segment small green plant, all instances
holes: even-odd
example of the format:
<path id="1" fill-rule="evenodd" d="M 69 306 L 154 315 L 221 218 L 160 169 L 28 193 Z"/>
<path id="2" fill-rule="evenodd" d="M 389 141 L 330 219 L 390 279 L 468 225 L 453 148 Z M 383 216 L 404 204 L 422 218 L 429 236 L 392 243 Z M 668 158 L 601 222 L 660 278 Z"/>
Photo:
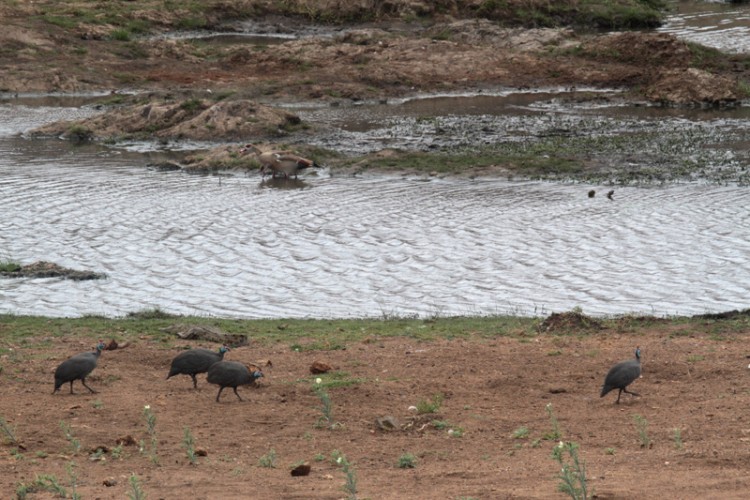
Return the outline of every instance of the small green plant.
<path id="1" fill-rule="evenodd" d="M 96 409 L 102 409 L 104 406 L 103 402 L 99 399 L 96 400 L 92 402 L 92 407 Z"/>
<path id="2" fill-rule="evenodd" d="M 184 427 L 183 444 L 186 450 L 186 454 L 191 464 L 195 464 L 197 460 L 197 456 L 195 452 L 194 439 L 190 430 L 189 427 Z"/>
<path id="3" fill-rule="evenodd" d="M 321 453 L 319 453 L 314 456 L 314 460 L 319 462 L 325 460 L 325 455 Z"/>
<path id="4" fill-rule="evenodd" d="M 66 466 L 66 471 L 68 475 L 69 480 L 72 492 L 71 493 L 71 500 L 80 500 L 81 496 L 77 492 L 77 476 L 75 472 L 76 463 L 71 461 Z"/>
<path id="5" fill-rule="evenodd" d="M 529 430 L 527 427 L 523 426 L 513 431 L 512 437 L 515 439 L 525 439 L 529 437 Z"/>
<path id="6" fill-rule="evenodd" d="M 605 454 L 610 455 L 615 455 L 615 448 L 611 447 L 609 447 L 605 449 Z"/>
<path id="7" fill-rule="evenodd" d="M 321 379 L 317 377 L 313 390 L 320 400 L 321 404 L 318 408 L 321 412 L 321 415 L 316 422 L 315 427 L 320 428 L 336 429 L 342 425 L 334 421 L 331 399 L 327 391 L 321 383 Z"/>
<path id="8" fill-rule="evenodd" d="M 147 431 L 149 438 L 149 448 L 147 452 L 143 439 L 140 444 L 140 449 L 141 453 L 148 453 L 150 459 L 154 464 L 158 464 L 158 451 L 157 449 L 158 443 L 156 431 L 156 418 L 155 413 L 151 410 L 150 405 L 145 405 L 143 409 L 143 415 L 146 421 Z"/>
<path id="9" fill-rule="evenodd" d="M 647 420 L 643 417 L 639 415 L 634 415 L 634 419 L 640 442 L 642 448 L 650 448 L 651 445 L 651 441 L 648 435 L 648 424 Z"/>
<path id="10" fill-rule="evenodd" d="M 0 415 L 0 430 L 4 435 L 6 441 L 17 446 L 18 442 L 15 436 L 15 430 L 11 428 L 5 419 Z"/>
<path id="11" fill-rule="evenodd" d="M 74 437 L 71 429 L 69 425 L 65 421 L 61 420 L 59 425 L 66 439 L 70 444 L 74 454 L 77 454 L 81 448 L 81 444 L 79 440 Z"/>
<path id="12" fill-rule="evenodd" d="M 128 482 L 130 489 L 127 494 L 129 500 L 146 500 L 146 496 L 143 490 L 137 475 L 133 473 L 129 478 Z"/>
<path id="13" fill-rule="evenodd" d="M 32 482 L 19 484 L 16 489 L 16 496 L 17 500 L 25 500 L 28 494 L 43 491 L 47 491 L 53 493 L 62 498 L 67 498 L 67 491 L 59 482 L 56 476 L 47 474 L 38 474 Z"/>
<path id="14" fill-rule="evenodd" d="M 272 447 L 269 452 L 259 458 L 259 466 L 267 468 L 276 468 L 276 452 Z"/>
<path id="15" fill-rule="evenodd" d="M 681 429 L 679 428 L 674 428 L 673 431 L 673 436 L 674 444 L 676 449 L 681 450 L 683 447 L 683 441 L 681 435 Z"/>
<path id="16" fill-rule="evenodd" d="M 552 430 L 544 435 L 544 439 L 551 440 L 559 441 L 562 437 L 562 433 L 560 429 L 559 422 L 557 418 L 554 413 L 553 407 L 551 403 L 548 403 L 545 408 L 546 411 L 550 419 L 550 422 L 552 426 Z"/>
<path id="17" fill-rule="evenodd" d="M 123 443 L 119 444 L 113 448 L 112 449 L 110 453 L 112 458 L 117 459 L 121 458 L 123 455 Z"/>
<path id="18" fill-rule="evenodd" d="M 562 468 L 558 477 L 561 481 L 558 486 L 559 491 L 563 492 L 575 500 L 586 500 L 588 497 L 588 489 L 585 466 L 585 463 L 580 460 L 578 453 L 578 445 L 573 442 L 566 442 L 560 441 L 553 449 L 552 458 L 560 464 Z"/>
<path id="19" fill-rule="evenodd" d="M 412 454 L 408 453 L 404 453 L 399 457 L 397 465 L 400 468 L 416 468 L 416 457 Z"/>
<path id="20" fill-rule="evenodd" d="M 418 414 L 426 414 L 437 413 L 441 406 L 444 398 L 442 394 L 435 394 L 431 400 L 420 400 L 416 406 Z"/>
<path id="21" fill-rule="evenodd" d="M 20 271 L 22 267 L 19 263 L 12 261 L 2 260 L 4 261 L 0 261 L 0 273 L 11 273 Z"/>
<path id="22" fill-rule="evenodd" d="M 335 463 L 341 467 L 346 477 L 346 481 L 343 489 L 348 493 L 348 500 L 357 500 L 357 483 L 356 472 L 344 454 L 343 454 L 337 450 L 333 450 L 332 456 Z"/>

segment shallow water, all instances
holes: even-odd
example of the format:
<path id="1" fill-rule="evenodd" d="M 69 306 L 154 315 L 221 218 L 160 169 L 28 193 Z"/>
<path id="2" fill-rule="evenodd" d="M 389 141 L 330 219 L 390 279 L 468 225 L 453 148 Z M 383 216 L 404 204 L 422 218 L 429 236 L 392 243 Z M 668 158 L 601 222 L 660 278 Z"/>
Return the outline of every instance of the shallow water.
<path id="1" fill-rule="evenodd" d="M 319 145 L 355 155 L 387 147 L 444 150 L 561 134 L 567 137 L 628 137 L 629 148 L 609 151 L 606 141 L 596 146 L 613 161 L 634 169 L 639 161 L 662 161 L 668 166 L 696 158 L 710 171 L 731 172 L 710 182 L 673 183 L 664 186 L 616 187 L 613 201 L 604 196 L 611 186 L 499 180 L 420 179 L 391 176 L 331 177 L 327 171 L 292 182 L 263 182 L 256 176 L 208 177 L 150 171 L 145 165 L 169 153 L 154 145 L 134 144 L 118 149 L 22 138 L 17 135 L 48 121 L 79 118 L 98 111 L 81 106 L 90 95 L 75 98 L 26 96 L 0 105 L 0 259 L 30 263 L 42 259 L 68 267 L 107 273 L 106 280 L 76 282 L 59 279 L 0 279 L 0 312 L 60 316 L 95 314 L 114 316 L 153 307 L 178 314 L 250 318 L 495 314 L 541 315 L 581 307 L 586 314 L 696 314 L 746 308 L 750 284 L 750 193 L 735 172 L 748 172 L 747 107 L 721 111 L 672 110 L 619 106 L 610 101 L 578 103 L 571 95 L 552 89 L 535 93 L 468 96 L 444 96 L 334 108 L 295 105 L 294 111 L 323 129 L 316 139 Z M 747 6 L 718 5 L 714 2 L 679 2 L 682 13 L 662 29 L 715 46 L 746 52 L 749 36 L 733 36 L 747 27 Z M 720 22 L 703 14 L 705 9 L 733 14 Z M 195 144 L 169 144 L 170 149 L 201 147 Z M 633 141 L 647 132 L 660 140 Z"/>
<path id="2" fill-rule="evenodd" d="M 94 146 L 75 147 L 61 141 L 24 139 L 13 135 L 53 116 L 91 112 L 75 108 L 36 108 L 0 106 L 0 258 L 29 263 L 43 259 L 68 267 L 107 273 L 107 280 L 76 282 L 58 279 L 0 279 L 0 312 L 60 316 L 91 314 L 117 316 L 155 306 L 172 313 L 249 318 L 270 317 L 352 317 L 389 315 L 542 314 L 579 307 L 593 315 L 628 313 L 692 314 L 746 307 L 750 283 L 750 193 L 745 187 L 678 184 L 657 188 L 617 188 L 612 201 L 604 196 L 609 187 L 495 180 L 427 180 L 384 176 L 354 177 L 307 176 L 296 184 L 262 183 L 257 176 L 207 177 L 149 171 L 143 154 Z M 594 199 L 587 196 L 589 187 L 598 190 Z"/>
<path id="3" fill-rule="evenodd" d="M 658 31 L 675 34 L 677 37 L 727 52 L 740 53 L 750 53 L 750 3 L 739 4 L 722 1 L 677 1 L 672 3 L 674 13 L 667 18 L 664 24 Z"/>

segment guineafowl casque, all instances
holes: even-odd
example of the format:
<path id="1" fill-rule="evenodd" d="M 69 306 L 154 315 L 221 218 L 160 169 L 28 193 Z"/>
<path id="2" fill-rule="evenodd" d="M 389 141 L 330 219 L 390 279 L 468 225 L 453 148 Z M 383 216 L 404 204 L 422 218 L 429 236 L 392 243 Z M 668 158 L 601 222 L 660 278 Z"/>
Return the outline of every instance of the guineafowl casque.
<path id="1" fill-rule="evenodd" d="M 219 403 L 220 395 L 225 387 L 232 387 L 238 398 L 243 401 L 237 391 L 238 386 L 252 384 L 263 375 L 259 368 L 252 366 L 246 366 L 239 362 L 227 361 L 223 361 L 213 364 L 208 371 L 207 380 L 210 383 L 215 384 L 220 386 L 216 399 Z"/>
<path id="2" fill-rule="evenodd" d="M 70 393 L 73 394 L 73 382 L 80 379 L 82 383 L 92 394 L 97 392 L 86 384 L 85 379 L 94 369 L 97 365 L 98 359 L 102 351 L 106 346 L 103 342 L 99 341 L 94 352 L 86 352 L 75 355 L 64 361 L 56 368 L 54 376 L 55 380 L 55 385 L 53 393 L 57 392 L 64 383 L 70 382 Z"/>
<path id="3" fill-rule="evenodd" d="M 170 371 L 166 378 L 168 379 L 174 375 L 183 374 L 189 375 L 192 378 L 194 386 L 197 390 L 197 383 L 196 374 L 207 372 L 212 365 L 223 360 L 224 355 L 229 349 L 225 346 L 221 346 L 217 352 L 204 349 L 191 349 L 176 356 L 172 361 Z"/>
<path id="4" fill-rule="evenodd" d="M 619 403 L 622 392 L 624 392 L 635 396 L 639 396 L 639 394 L 627 390 L 627 386 L 641 376 L 641 352 L 638 346 L 635 351 L 635 359 L 621 362 L 612 367 L 606 376 L 601 392 L 600 397 L 604 397 L 606 394 L 615 389 L 619 389 L 618 396 L 616 403 Z"/>

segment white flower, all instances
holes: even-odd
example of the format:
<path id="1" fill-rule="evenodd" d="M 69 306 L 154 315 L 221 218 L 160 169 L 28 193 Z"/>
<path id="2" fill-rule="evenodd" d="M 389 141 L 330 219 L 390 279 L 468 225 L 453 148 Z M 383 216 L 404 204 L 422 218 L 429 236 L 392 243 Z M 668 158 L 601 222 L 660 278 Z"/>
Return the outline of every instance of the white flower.
<path id="1" fill-rule="evenodd" d="M 320 378 L 316 378 L 315 382 L 317 383 L 315 384 L 321 384 L 322 382 L 322 378 L 318 377 Z"/>
<path id="2" fill-rule="evenodd" d="M 150 405 L 145 405 L 144 408 L 144 410 L 150 410 Z"/>
<path id="3" fill-rule="evenodd" d="M 342 457 L 338 457 L 336 461 L 339 464 L 343 463 L 342 462 Z"/>
<path id="4" fill-rule="evenodd" d="M 560 441 L 558 445 L 558 448 L 563 448 L 564 446 L 564 442 L 562 441 Z"/>

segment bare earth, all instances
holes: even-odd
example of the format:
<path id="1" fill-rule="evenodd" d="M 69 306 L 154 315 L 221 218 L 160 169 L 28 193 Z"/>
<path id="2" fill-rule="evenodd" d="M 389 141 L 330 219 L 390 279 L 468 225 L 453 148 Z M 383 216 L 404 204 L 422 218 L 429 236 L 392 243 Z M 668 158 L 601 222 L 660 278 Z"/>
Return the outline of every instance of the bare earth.
<path id="1" fill-rule="evenodd" d="M 76 381 L 76 394 L 52 394 L 54 366 L 71 354 L 89 349 L 91 342 L 73 337 L 46 349 L 20 349 L 4 359 L 3 396 L 0 409 L 24 447 L 23 458 L 15 458 L 8 443 L 0 456 L 0 485 L 7 499 L 20 483 L 31 483 L 37 474 L 54 474 L 71 493 L 68 466 L 73 463 L 81 498 L 122 499 L 131 490 L 127 479 L 135 473 L 148 498 L 231 498 L 346 499 L 344 471 L 331 459 L 335 449 L 345 456 L 356 474 L 357 497 L 376 499 L 540 498 L 563 497 L 557 492 L 559 465 L 550 456 L 556 441 L 544 438 L 554 429 L 546 408 L 550 403 L 565 441 L 577 442 L 586 467 L 589 491 L 601 498 L 746 498 L 749 480 L 750 434 L 747 354 L 750 342 L 744 330 L 718 341 L 705 334 L 688 335 L 668 322 L 637 334 L 611 330 L 584 336 L 544 334 L 531 338 L 499 338 L 425 342 L 409 339 L 373 339 L 348 346 L 345 350 L 293 352 L 288 345 L 246 346 L 231 350 L 226 359 L 248 362 L 272 362 L 258 388 L 240 387 L 243 403 L 226 389 L 219 404 L 214 401 L 218 389 L 201 377 L 196 391 L 187 375 L 164 380 L 171 360 L 179 351 L 143 337 L 126 348 L 104 352 L 88 383 L 100 393 L 90 394 Z M 599 388 L 610 365 L 631 357 L 636 344 L 643 350 L 643 376 L 630 387 L 643 397 L 625 396 L 618 406 L 615 392 L 600 400 Z M 321 401 L 312 389 L 316 376 L 308 369 L 315 360 L 329 363 L 342 379 L 357 382 L 349 386 L 329 388 L 334 429 L 319 426 Z M 146 404 L 155 413 L 158 465 L 149 460 L 150 441 L 143 410 Z M 182 441 L 187 427 L 206 456 L 190 464 Z M 444 397 L 437 413 L 419 415 L 409 408 L 438 394 Z M 291 477 L 290 468 L 303 460 L 312 466 L 309 476 Z M 58 424 L 66 422 L 82 450 L 76 454 Z M 112 455 L 120 438 L 145 443 L 145 455 L 136 444 L 124 445 L 119 459 Z M 399 429 L 382 431 L 375 419 L 394 416 Z M 415 456 L 415 468 L 398 468 L 399 457 L 408 453 Z M 275 451 L 275 468 L 260 464 Z M 528 437 L 513 437 L 523 426 L 528 429 Z M 108 450 L 96 461 L 94 449 Z M 645 427 L 637 427 L 636 416 L 643 417 Z M 46 492 L 29 498 L 51 498 Z"/>

